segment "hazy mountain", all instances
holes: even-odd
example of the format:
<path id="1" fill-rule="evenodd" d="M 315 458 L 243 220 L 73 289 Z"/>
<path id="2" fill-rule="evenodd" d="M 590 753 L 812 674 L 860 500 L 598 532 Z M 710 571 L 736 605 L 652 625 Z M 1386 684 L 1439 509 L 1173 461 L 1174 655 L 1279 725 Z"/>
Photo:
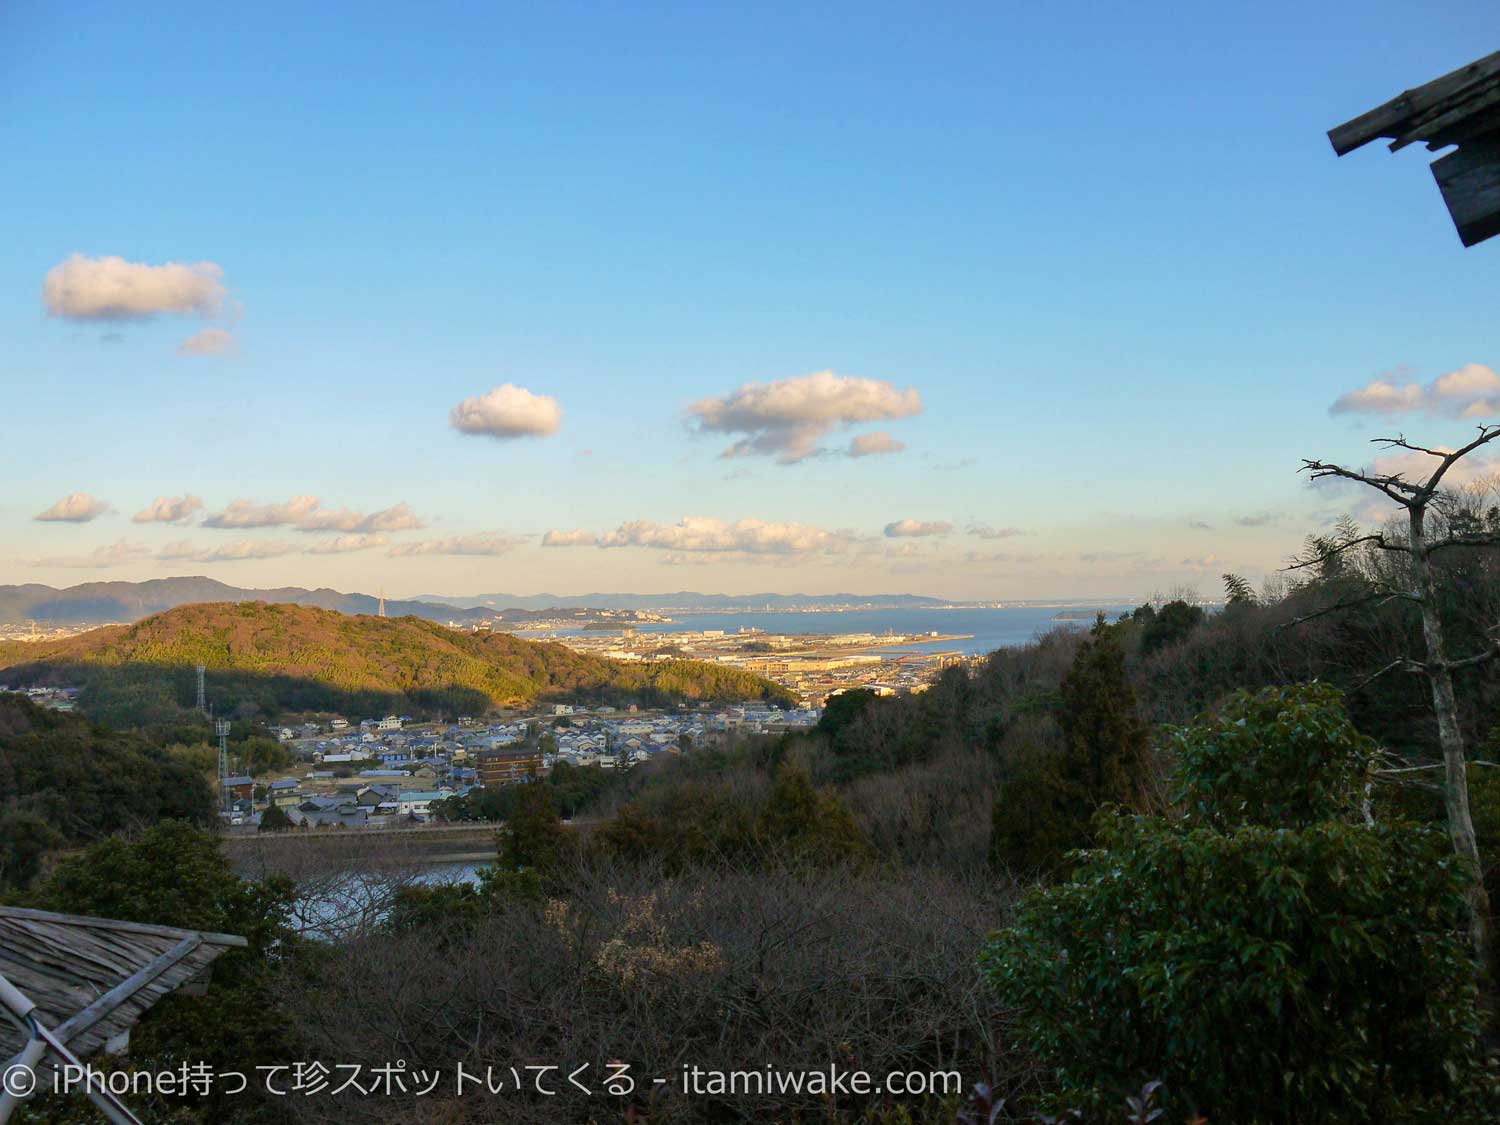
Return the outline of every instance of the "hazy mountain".
<path id="1" fill-rule="evenodd" d="M 596 609 L 669 611 L 782 610 L 809 608 L 916 608 L 942 606 L 948 603 L 942 599 L 907 594 L 891 595 L 863 595 L 848 593 L 821 595 L 764 593 L 744 595 L 711 594 L 683 591 L 663 594 L 602 593 L 598 592 L 575 595 L 538 594 L 518 595 L 499 593 L 468 596 L 419 595 L 419 601 L 451 606 L 495 609 L 537 609 L 561 606 L 585 606 Z"/>

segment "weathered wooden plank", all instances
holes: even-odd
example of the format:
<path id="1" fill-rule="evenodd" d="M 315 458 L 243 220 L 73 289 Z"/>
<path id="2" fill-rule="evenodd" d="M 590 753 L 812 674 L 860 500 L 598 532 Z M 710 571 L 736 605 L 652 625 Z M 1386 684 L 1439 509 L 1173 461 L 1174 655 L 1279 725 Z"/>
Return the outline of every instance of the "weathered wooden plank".
<path id="1" fill-rule="evenodd" d="M 94 1026 L 122 1004 L 200 947 L 202 940 L 193 933 L 113 987 L 55 1029 L 59 1038 L 66 1043 Z"/>
<path id="2" fill-rule="evenodd" d="M 102 931 L 113 931 L 170 938 L 179 940 L 190 932 L 195 933 L 205 942 L 240 947 L 249 945 L 246 938 L 236 935 L 199 931 L 190 931 L 173 927 L 146 924 L 110 919 L 70 915 L 19 907 L 0 907 L 0 918 L 11 918 L 73 928 L 80 927 Z"/>
<path id="3" fill-rule="evenodd" d="M 1328 135 L 1335 152 L 1341 156 L 1379 137 L 1396 135 L 1405 130 L 1400 128 L 1402 123 L 1463 92 L 1467 87 L 1484 82 L 1500 73 L 1500 50 L 1422 86 L 1408 90 L 1397 97 L 1329 131 Z"/>
<path id="4" fill-rule="evenodd" d="M 1500 233 L 1500 136 L 1472 142 L 1433 163 L 1432 170 L 1463 244 L 1468 247 Z"/>

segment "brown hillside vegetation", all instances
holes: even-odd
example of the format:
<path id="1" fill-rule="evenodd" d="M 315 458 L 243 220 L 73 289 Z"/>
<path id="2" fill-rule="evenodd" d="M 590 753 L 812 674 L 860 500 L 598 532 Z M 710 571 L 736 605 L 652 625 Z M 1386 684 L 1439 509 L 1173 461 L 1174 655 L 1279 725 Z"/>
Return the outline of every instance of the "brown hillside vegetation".
<path id="1" fill-rule="evenodd" d="M 788 701 L 785 691 L 757 676 L 700 662 L 678 661 L 631 665 L 574 652 L 559 644 L 534 642 L 503 633 L 467 633 L 412 617 L 390 619 L 347 615 L 311 607 L 261 603 L 209 603 L 176 608 L 127 626 L 110 626 L 49 643 L 14 645 L 0 650 L 0 682 L 83 684 L 85 708 L 112 712 L 124 704 L 191 705 L 193 668 L 200 663 L 208 668 L 211 698 L 240 707 L 249 699 L 263 712 L 356 709 L 368 714 L 379 707 L 475 711 L 528 704 L 544 698 L 588 698 L 649 703 L 759 700 Z"/>

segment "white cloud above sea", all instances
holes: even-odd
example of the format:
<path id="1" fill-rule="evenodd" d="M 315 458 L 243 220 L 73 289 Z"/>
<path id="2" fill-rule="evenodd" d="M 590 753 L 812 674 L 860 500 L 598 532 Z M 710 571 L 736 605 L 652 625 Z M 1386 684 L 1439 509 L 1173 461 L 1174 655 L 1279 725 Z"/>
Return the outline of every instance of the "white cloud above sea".
<path id="1" fill-rule="evenodd" d="M 1330 407 L 1330 414 L 1376 414 L 1389 415 L 1417 412 L 1456 418 L 1486 418 L 1500 414 L 1500 373 L 1489 367 L 1475 363 L 1470 363 L 1436 378 L 1424 386 L 1414 382 L 1398 383 L 1389 378 L 1377 378 L 1361 388 L 1342 394 Z"/>
<path id="2" fill-rule="evenodd" d="M 143 509 L 132 517 L 132 521 L 139 524 L 152 523 L 186 524 L 191 521 L 192 516 L 203 507 L 203 501 L 192 493 L 178 497 L 158 496 Z"/>
<path id="3" fill-rule="evenodd" d="M 556 399 L 507 382 L 482 395 L 466 398 L 454 406 L 450 412 L 450 425 L 464 434 L 487 436 L 501 440 L 546 436 L 556 433 L 560 426 L 562 411 Z"/>
<path id="4" fill-rule="evenodd" d="M 218 314 L 226 297 L 221 268 L 212 262 L 151 264 L 131 262 L 117 256 L 89 257 L 76 252 L 47 272 L 42 285 L 42 301 L 49 315 L 77 320 L 100 320 L 146 318 L 165 313 L 211 315 Z"/>
<path id="5" fill-rule="evenodd" d="M 687 413 L 698 431 L 739 437 L 721 453 L 721 457 L 771 456 L 780 464 L 793 464 L 825 451 L 820 443 L 834 427 L 915 416 L 924 408 L 916 389 L 899 390 L 889 381 L 839 375 L 829 370 L 767 383 L 748 383 L 725 395 L 700 399 L 689 406 Z M 869 447 L 860 453 L 851 443 L 850 456 L 895 452 L 899 443 L 887 434 L 883 442 L 871 434 Z"/>
<path id="6" fill-rule="evenodd" d="M 110 505 L 85 492 L 78 491 L 61 498 L 49 507 L 33 517 L 34 521 L 81 523 L 89 522 L 110 511 Z"/>

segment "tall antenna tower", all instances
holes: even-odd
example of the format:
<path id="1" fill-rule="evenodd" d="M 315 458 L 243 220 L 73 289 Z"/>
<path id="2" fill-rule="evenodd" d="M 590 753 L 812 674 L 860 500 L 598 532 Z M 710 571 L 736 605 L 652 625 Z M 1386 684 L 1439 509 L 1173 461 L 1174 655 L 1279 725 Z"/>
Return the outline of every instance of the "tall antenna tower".
<path id="1" fill-rule="evenodd" d="M 207 715 L 205 680 L 206 667 L 202 664 L 198 664 L 196 670 L 197 674 L 196 689 L 196 708 L 202 714 Z"/>
<path id="2" fill-rule="evenodd" d="M 382 618 L 388 617 L 387 616 L 385 601 L 382 588 L 379 595 L 378 610 L 378 616 Z"/>
<path id="3" fill-rule="evenodd" d="M 229 773 L 229 761 L 227 747 L 227 738 L 232 724 L 227 720 L 220 719 L 215 722 L 215 732 L 219 740 L 218 763 L 218 770 L 222 809 L 227 815 L 231 810 L 231 796 L 228 783 Z"/>

